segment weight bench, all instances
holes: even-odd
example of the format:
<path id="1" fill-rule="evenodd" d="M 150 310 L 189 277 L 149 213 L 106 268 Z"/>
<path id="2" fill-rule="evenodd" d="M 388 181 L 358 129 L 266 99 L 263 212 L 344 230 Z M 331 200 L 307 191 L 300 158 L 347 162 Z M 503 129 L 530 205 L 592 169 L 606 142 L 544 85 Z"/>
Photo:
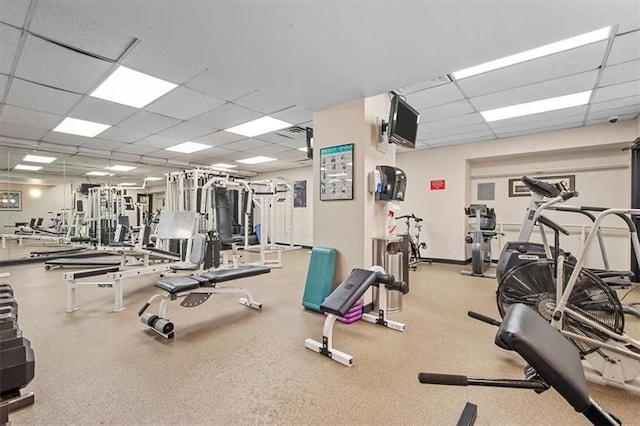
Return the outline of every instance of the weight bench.
<path id="1" fill-rule="evenodd" d="M 580 355 L 576 347 L 557 330 L 525 304 L 514 304 L 509 309 L 495 337 L 495 344 L 504 349 L 517 352 L 530 366 L 525 371 L 527 380 L 473 378 L 459 375 L 420 373 L 418 377 L 420 383 L 462 386 L 470 385 L 532 389 L 540 393 L 552 387 L 578 412 L 583 414 L 591 423 L 599 425 L 619 425 L 620 421 L 603 410 L 589 395 Z"/>
<path id="2" fill-rule="evenodd" d="M 346 366 L 351 366 L 353 362 L 352 356 L 333 348 L 332 343 L 333 326 L 338 317 L 344 317 L 351 308 L 361 297 L 370 286 L 379 286 L 379 306 L 378 315 L 363 314 L 362 318 L 366 321 L 370 322 L 400 331 L 406 331 L 405 324 L 394 321 L 388 320 L 386 316 L 387 306 L 387 290 L 399 290 L 405 295 L 408 291 L 408 286 L 406 282 L 396 282 L 394 276 L 385 273 L 384 269 L 378 266 L 374 266 L 368 270 L 360 269 L 354 269 L 351 273 L 320 305 L 320 312 L 327 314 L 324 324 L 322 343 L 309 338 L 305 340 L 305 347 L 323 355 Z"/>
<path id="3" fill-rule="evenodd" d="M 233 269 L 213 270 L 187 277 L 173 277 L 160 280 L 154 284 L 165 293 L 152 296 L 139 311 L 138 315 L 143 323 L 165 338 L 170 339 L 174 337 L 174 325 L 168 318 L 168 308 L 169 302 L 183 296 L 184 298 L 179 305 L 189 308 L 199 306 L 208 300 L 212 294 L 220 294 L 231 293 L 245 295 L 239 299 L 239 303 L 258 310 L 262 309 L 262 304 L 256 301 L 249 290 L 242 288 L 218 287 L 217 285 L 224 282 L 270 273 L 270 268 L 263 266 L 248 266 Z M 149 312 L 144 313 L 155 299 L 161 299 L 157 315 Z"/>

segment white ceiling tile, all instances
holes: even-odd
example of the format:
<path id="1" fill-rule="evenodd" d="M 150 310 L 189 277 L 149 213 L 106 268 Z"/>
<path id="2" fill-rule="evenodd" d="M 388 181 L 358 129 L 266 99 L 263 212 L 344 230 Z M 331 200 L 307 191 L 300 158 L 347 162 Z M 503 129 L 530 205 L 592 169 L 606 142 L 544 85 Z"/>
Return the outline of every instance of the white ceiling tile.
<path id="1" fill-rule="evenodd" d="M 81 54 L 29 35 L 24 46 L 22 55 L 17 67 L 15 75 L 21 78 L 78 93 L 84 93 L 96 86 L 110 67 L 110 63 Z"/>
<path id="2" fill-rule="evenodd" d="M 152 152 L 148 154 L 147 155 L 151 157 L 165 159 L 171 159 L 175 158 L 176 159 L 180 159 L 181 156 L 186 155 L 177 152 L 169 151 L 162 149 L 156 149 L 158 150 Z"/>
<path id="3" fill-rule="evenodd" d="M 420 133 L 420 138 L 437 138 L 456 135 L 464 134 L 473 133 L 490 130 L 486 123 L 481 123 L 473 125 L 462 127 L 454 127 L 442 130 L 435 132 L 424 132 Z"/>
<path id="4" fill-rule="evenodd" d="M 226 147 L 218 148 L 220 147 L 215 147 L 211 149 L 208 149 L 205 151 L 208 157 L 212 158 L 212 160 L 203 160 L 201 161 L 208 161 L 210 165 L 218 161 L 215 161 L 215 157 L 221 157 L 236 153 L 236 151 L 229 149 L 224 148 Z"/>
<path id="5" fill-rule="evenodd" d="M 252 92 L 257 89 L 248 84 L 235 84 L 229 83 L 230 79 L 222 77 L 221 75 L 212 70 L 206 70 L 185 84 L 185 86 L 217 98 L 232 101 Z"/>
<path id="6" fill-rule="evenodd" d="M 601 66 L 608 42 L 605 41 L 593 44 L 507 67 L 457 81 L 461 89 L 468 97 L 474 97 L 507 89 L 553 79 L 572 74 L 594 70 Z"/>
<path id="7" fill-rule="evenodd" d="M 549 120 L 554 120 L 559 118 L 574 117 L 573 121 L 577 121 L 576 117 L 580 117 L 584 118 L 588 107 L 586 106 L 580 106 L 568 108 L 536 114 L 496 121 L 487 124 L 493 130 L 505 128 L 511 128 L 515 126 L 526 125 L 533 123 L 543 123 L 539 125 L 544 127 L 544 123 Z"/>
<path id="8" fill-rule="evenodd" d="M 465 115 L 432 122 L 422 123 L 421 121 L 418 131 L 419 135 L 426 133 L 451 129 L 457 127 L 462 127 L 485 123 L 485 120 L 477 113 Z"/>
<path id="9" fill-rule="evenodd" d="M 179 141 L 174 138 L 165 137 L 156 135 L 152 135 L 145 138 L 135 142 L 136 145 L 139 145 L 153 147 L 156 149 L 163 149 L 180 143 L 183 141 Z"/>
<path id="10" fill-rule="evenodd" d="M 250 151 L 255 148 L 262 147 L 270 145 L 270 143 L 266 142 L 256 139 L 248 138 L 243 140 L 224 145 L 224 148 L 237 151 Z"/>
<path id="11" fill-rule="evenodd" d="M 615 37 L 607 61 L 607 66 L 613 65 L 631 60 L 640 58 L 640 30 L 636 30 L 636 31 L 621 35 Z"/>
<path id="12" fill-rule="evenodd" d="M 530 129 L 518 131 L 504 132 L 496 132 L 498 138 L 506 138 L 519 136 L 536 133 L 541 133 L 554 131 L 566 129 L 571 128 L 581 127 L 583 123 L 581 119 L 580 121 L 568 122 L 558 125 L 545 127 L 541 127 L 534 129 Z"/>
<path id="13" fill-rule="evenodd" d="M 272 117 L 297 125 L 304 122 L 311 121 L 313 117 L 313 113 L 303 108 L 296 106 L 295 106 L 270 114 Z"/>
<path id="14" fill-rule="evenodd" d="M 590 126 L 591 125 L 605 124 L 607 123 L 613 126 L 616 124 L 609 123 L 609 121 L 608 117 L 601 117 L 597 118 L 588 120 L 587 121 L 586 125 Z M 639 115 L 636 113 L 631 113 L 633 114 L 628 114 L 619 116 L 618 123 L 628 120 L 636 119 Z"/>
<path id="15" fill-rule="evenodd" d="M 113 126 L 100 134 L 100 138 L 114 141 L 121 142 L 130 143 L 142 139 L 148 135 L 145 133 L 136 132 L 121 128 L 116 126 Z"/>
<path id="16" fill-rule="evenodd" d="M 254 91 L 254 92 L 239 98 L 233 101 L 236 104 L 264 114 L 268 114 L 292 107 L 291 103 L 274 99 L 259 91 Z"/>
<path id="17" fill-rule="evenodd" d="M 592 102 L 596 103 L 616 99 L 623 98 L 640 94 L 640 80 L 637 80 L 605 87 L 600 87 L 596 90 L 595 95 L 592 96 Z"/>
<path id="18" fill-rule="evenodd" d="M 125 153 L 141 155 L 145 155 L 157 150 L 157 148 L 153 147 L 146 146 L 138 144 L 126 144 L 116 149 L 116 151 Z"/>
<path id="19" fill-rule="evenodd" d="M 0 46 L 0 72 L 7 74 L 10 74 L 11 69 L 18 47 L 21 35 L 21 31 L 6 25 L 0 23 L 0 39 L 2 44 Z"/>
<path id="20" fill-rule="evenodd" d="M 47 130 L 34 128 L 35 127 L 29 127 L 12 124 L 4 123 L 0 123 L 0 135 L 2 136 L 23 139 L 38 140 L 42 138 L 47 132 Z"/>
<path id="21" fill-rule="evenodd" d="M 630 19 L 622 20 L 618 22 L 618 28 L 616 34 L 620 35 L 640 29 L 640 21 L 638 17 L 631 17 Z"/>
<path id="22" fill-rule="evenodd" d="M 212 133 L 211 129 L 195 125 L 187 121 L 185 121 L 162 131 L 157 133 L 156 136 L 163 137 L 179 141 L 179 142 L 201 137 Z"/>
<path id="23" fill-rule="evenodd" d="M 420 110 L 433 107 L 439 105 L 444 104 L 463 99 L 463 95 L 453 83 L 438 86 L 410 94 L 406 96 L 408 103 L 415 109 Z"/>
<path id="24" fill-rule="evenodd" d="M 45 141 L 65 145 L 71 145 L 80 146 L 87 142 L 90 138 L 85 137 L 81 136 L 68 134 L 57 132 L 50 131 L 43 139 Z"/>
<path id="25" fill-rule="evenodd" d="M 233 142 L 241 140 L 245 138 L 244 136 L 221 130 L 195 139 L 193 140 L 196 142 L 204 142 L 215 146 L 222 145 Z"/>
<path id="26" fill-rule="evenodd" d="M 280 152 L 277 156 L 279 160 L 295 161 L 307 159 L 306 152 L 300 151 L 296 149 L 292 149 L 292 150 Z"/>
<path id="27" fill-rule="evenodd" d="M 460 116 L 475 112 L 472 106 L 467 100 L 461 100 L 430 108 L 420 110 L 420 124 L 443 120 L 448 118 Z"/>
<path id="28" fill-rule="evenodd" d="M 4 93 L 7 87 L 8 80 L 8 76 L 3 74 L 0 74 L 0 100 L 4 95 Z"/>
<path id="29" fill-rule="evenodd" d="M 533 121 L 514 123 L 493 129 L 497 134 L 500 133 L 504 134 L 505 133 L 518 132 L 527 130 L 534 130 L 551 126 L 560 125 L 567 122 L 571 122 L 572 123 L 581 121 L 585 119 L 584 111 L 580 114 L 576 114 L 568 116 L 562 116 L 553 118 L 549 117 L 542 119 L 538 117 Z"/>
<path id="30" fill-rule="evenodd" d="M 272 143 L 285 143 L 291 141 L 299 141 L 304 145 L 306 142 L 306 136 L 303 132 L 302 136 L 298 135 L 292 135 L 286 132 L 272 132 L 257 136 L 254 138 L 264 141 Z"/>
<path id="31" fill-rule="evenodd" d="M 262 116 L 262 114 L 239 106 L 231 103 L 228 103 L 219 107 L 195 117 L 190 120 L 192 123 L 214 129 L 226 129 L 260 117 Z"/>
<path id="32" fill-rule="evenodd" d="M 145 133 L 149 134 L 158 132 L 179 123 L 181 121 L 174 118 L 145 111 L 139 111 L 139 112 L 118 124 L 118 126 L 128 130 L 132 130 L 136 132 Z"/>
<path id="33" fill-rule="evenodd" d="M 92 138 L 86 142 L 81 146 L 96 149 L 108 151 L 116 150 L 126 145 L 125 143 L 116 142 L 103 139 L 99 138 Z"/>
<path id="34" fill-rule="evenodd" d="M 640 104 L 640 95 L 626 97 L 604 102 L 596 103 L 592 104 L 589 110 L 591 112 L 595 112 L 599 111 L 608 110 L 625 107 L 633 105 Z"/>
<path id="35" fill-rule="evenodd" d="M 209 96 L 188 88 L 179 86 L 145 108 L 146 110 L 185 120 L 222 105 L 226 102 L 225 101 Z"/>
<path id="36" fill-rule="evenodd" d="M 449 76 L 445 75 L 438 77 L 416 83 L 393 90 L 397 93 L 405 96 L 413 93 L 418 92 L 438 86 L 452 82 Z"/>
<path id="37" fill-rule="evenodd" d="M 277 157 L 279 153 L 290 150 L 290 148 L 288 147 L 276 144 L 270 144 L 261 147 L 253 148 L 251 152 L 253 154 L 273 157 Z"/>
<path id="38" fill-rule="evenodd" d="M 271 142 L 286 147 L 289 149 L 296 149 L 304 147 L 306 147 L 306 138 L 302 138 L 300 139 L 295 139 L 279 140 L 274 142 L 272 141 L 266 141 Z"/>
<path id="39" fill-rule="evenodd" d="M 139 42 L 126 57 L 121 60 L 121 64 L 125 66 L 133 69 L 176 84 L 181 84 L 187 81 L 206 68 L 188 61 L 181 60 L 170 54 L 167 50 L 163 50 L 144 42 Z"/>
<path id="40" fill-rule="evenodd" d="M 68 115 L 71 117 L 100 123 L 113 125 L 136 113 L 138 109 L 115 103 L 92 97 L 86 95 L 79 104 L 70 111 Z"/>
<path id="41" fill-rule="evenodd" d="M 52 2 L 38 2 L 29 30 L 34 33 L 76 48 L 104 57 L 116 60 L 122 55 L 134 38 L 112 31 L 100 24 Z"/>
<path id="42" fill-rule="evenodd" d="M 613 115 L 619 116 L 636 114 L 640 113 L 640 104 L 637 104 L 624 107 L 620 107 L 613 109 L 603 110 L 597 111 L 593 111 L 589 113 L 587 119 L 592 120 L 602 118 L 608 118 Z"/>
<path id="43" fill-rule="evenodd" d="M 5 105 L 0 114 L 0 122 L 8 123 L 41 129 L 51 129 L 59 124 L 65 117 L 60 116 L 17 107 L 9 105 Z"/>
<path id="44" fill-rule="evenodd" d="M 0 1 L 0 21 L 8 23 L 14 25 L 18 27 L 23 27 L 27 13 L 30 2 L 26 1 Z"/>
<path id="45" fill-rule="evenodd" d="M 604 68 L 599 85 L 602 86 L 606 86 L 625 82 L 640 79 L 640 59 L 632 61 L 626 62 Z"/>
<path id="46" fill-rule="evenodd" d="M 469 99 L 471 102 L 479 111 L 482 111 L 529 102 L 591 90 L 594 88 L 598 75 L 598 70 L 577 74 L 520 87 L 486 95 Z"/>
<path id="47" fill-rule="evenodd" d="M 39 111 L 52 113 L 64 116 L 66 116 L 71 107 L 81 99 L 80 95 L 28 82 L 17 78 L 13 78 L 7 99 L 7 103 L 17 106 Z"/>

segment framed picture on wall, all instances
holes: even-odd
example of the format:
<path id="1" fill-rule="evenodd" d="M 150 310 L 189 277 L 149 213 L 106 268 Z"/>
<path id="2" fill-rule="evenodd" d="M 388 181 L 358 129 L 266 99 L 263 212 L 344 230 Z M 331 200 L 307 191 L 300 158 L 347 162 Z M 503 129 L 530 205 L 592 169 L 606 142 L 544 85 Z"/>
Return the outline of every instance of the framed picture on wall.
<path id="1" fill-rule="evenodd" d="M 0 211 L 22 211 L 22 191 L 0 191 Z"/>
<path id="2" fill-rule="evenodd" d="M 324 148 L 320 149 L 320 201 L 339 200 L 349 200 L 353 199 L 353 162 L 354 144 L 353 143 Z"/>
<path id="3" fill-rule="evenodd" d="M 306 207 L 306 180 L 301 181 L 294 181 L 294 207 Z"/>
<path id="4" fill-rule="evenodd" d="M 556 175 L 554 176 L 534 176 L 534 178 L 543 181 L 554 184 L 557 183 L 562 182 L 567 189 L 572 191 L 575 190 L 575 175 Z M 524 184 L 520 178 L 509 179 L 509 197 L 527 197 L 531 195 L 529 188 Z"/>

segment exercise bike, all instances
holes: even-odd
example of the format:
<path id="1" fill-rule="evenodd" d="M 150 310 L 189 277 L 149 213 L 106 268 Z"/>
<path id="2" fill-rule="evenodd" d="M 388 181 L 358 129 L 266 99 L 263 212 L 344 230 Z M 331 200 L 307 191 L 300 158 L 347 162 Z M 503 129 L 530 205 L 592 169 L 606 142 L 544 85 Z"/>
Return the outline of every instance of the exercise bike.
<path id="1" fill-rule="evenodd" d="M 575 262 L 568 262 L 562 252 L 556 257 L 531 259 L 507 271 L 500 281 L 497 293 L 497 303 L 500 314 L 504 317 L 510 306 L 519 303 L 528 305 L 575 344 L 584 360 L 585 371 L 590 379 L 602 384 L 611 384 L 640 394 L 640 341 L 624 333 L 624 309 L 615 292 L 595 273 L 584 267 L 587 252 L 597 238 L 603 220 L 610 215 L 639 216 L 640 209 L 608 209 L 599 213 Z M 578 194 L 574 192 L 564 191 L 538 207 L 532 217 L 534 223 L 543 211 Z M 631 241 L 636 252 L 640 252 L 640 242 L 636 235 Z"/>
<path id="2" fill-rule="evenodd" d="M 416 271 L 418 263 L 432 263 L 432 261 L 421 257 L 420 250 L 426 250 L 427 246 L 426 242 L 420 242 L 420 234 L 422 227 L 422 218 L 416 217 L 413 213 L 410 215 L 397 216 L 396 219 L 404 219 L 406 227 L 406 234 L 410 244 L 410 249 L 411 251 L 409 261 L 409 268 Z M 415 235 L 411 236 L 411 220 L 414 220 Z"/>
<path id="3" fill-rule="evenodd" d="M 496 226 L 496 217 L 494 208 L 489 208 L 484 204 L 471 204 L 469 207 L 465 208 L 465 212 L 468 217 L 475 218 L 475 230 L 466 236 L 465 241 L 471 245 L 472 255 L 472 270 L 462 270 L 460 274 L 491 278 L 496 278 L 496 274 L 487 272 L 492 263 L 491 250 L 491 240 L 499 234 L 494 231 Z"/>
<path id="4" fill-rule="evenodd" d="M 419 382 L 425 384 L 464 386 L 480 386 L 501 387 L 533 390 L 537 393 L 541 393 L 552 387 L 578 412 L 582 414 L 594 425 L 622 425 L 620 420 L 600 407 L 589 395 L 584 372 L 581 365 L 580 354 L 576 348 L 533 310 L 522 304 L 515 304 L 509 308 L 502 323 L 480 315 L 469 312 L 470 316 L 499 327 L 494 344 L 504 349 L 517 352 L 528 364 L 525 370 L 525 380 L 474 378 L 460 375 L 425 373 L 419 373 L 418 378 Z M 462 425 L 473 425 L 477 414 L 477 406 L 468 402 L 457 424 Z"/>

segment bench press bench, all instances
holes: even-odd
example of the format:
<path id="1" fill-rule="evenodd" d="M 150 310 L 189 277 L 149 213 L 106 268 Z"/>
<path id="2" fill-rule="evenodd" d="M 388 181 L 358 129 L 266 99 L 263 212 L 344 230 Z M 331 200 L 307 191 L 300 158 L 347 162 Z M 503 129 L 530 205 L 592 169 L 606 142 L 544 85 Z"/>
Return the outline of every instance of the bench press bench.
<path id="1" fill-rule="evenodd" d="M 175 300 L 180 297 L 185 297 L 179 305 L 189 308 L 199 306 L 208 300 L 212 294 L 219 294 L 232 293 L 245 295 L 239 299 L 239 303 L 258 310 L 262 309 L 262 304 L 256 301 L 249 290 L 237 287 L 218 287 L 217 285 L 225 282 L 270 273 L 270 268 L 265 266 L 246 266 L 232 269 L 213 270 L 195 275 L 184 277 L 172 277 L 159 280 L 154 285 L 165 292 L 152 296 L 138 312 L 141 321 L 163 337 L 170 339 L 174 337 L 174 325 L 168 318 L 168 305 L 171 300 Z M 158 314 L 154 314 L 146 311 L 155 299 L 161 299 Z"/>
<path id="2" fill-rule="evenodd" d="M 305 340 L 305 347 L 323 355 L 346 366 L 351 366 L 353 362 L 352 356 L 332 347 L 332 336 L 334 323 L 338 317 L 344 317 L 354 304 L 358 301 L 370 286 L 379 286 L 379 304 L 378 315 L 364 314 L 361 319 L 399 331 L 406 331 L 405 324 L 387 319 L 387 290 L 395 290 L 400 291 L 405 295 L 408 291 L 408 286 L 406 282 L 396 282 L 394 276 L 385 273 L 384 269 L 379 266 L 374 266 L 367 270 L 355 268 L 351 273 L 320 305 L 320 312 L 327 314 L 323 329 L 323 337 L 321 343 L 310 338 Z"/>

